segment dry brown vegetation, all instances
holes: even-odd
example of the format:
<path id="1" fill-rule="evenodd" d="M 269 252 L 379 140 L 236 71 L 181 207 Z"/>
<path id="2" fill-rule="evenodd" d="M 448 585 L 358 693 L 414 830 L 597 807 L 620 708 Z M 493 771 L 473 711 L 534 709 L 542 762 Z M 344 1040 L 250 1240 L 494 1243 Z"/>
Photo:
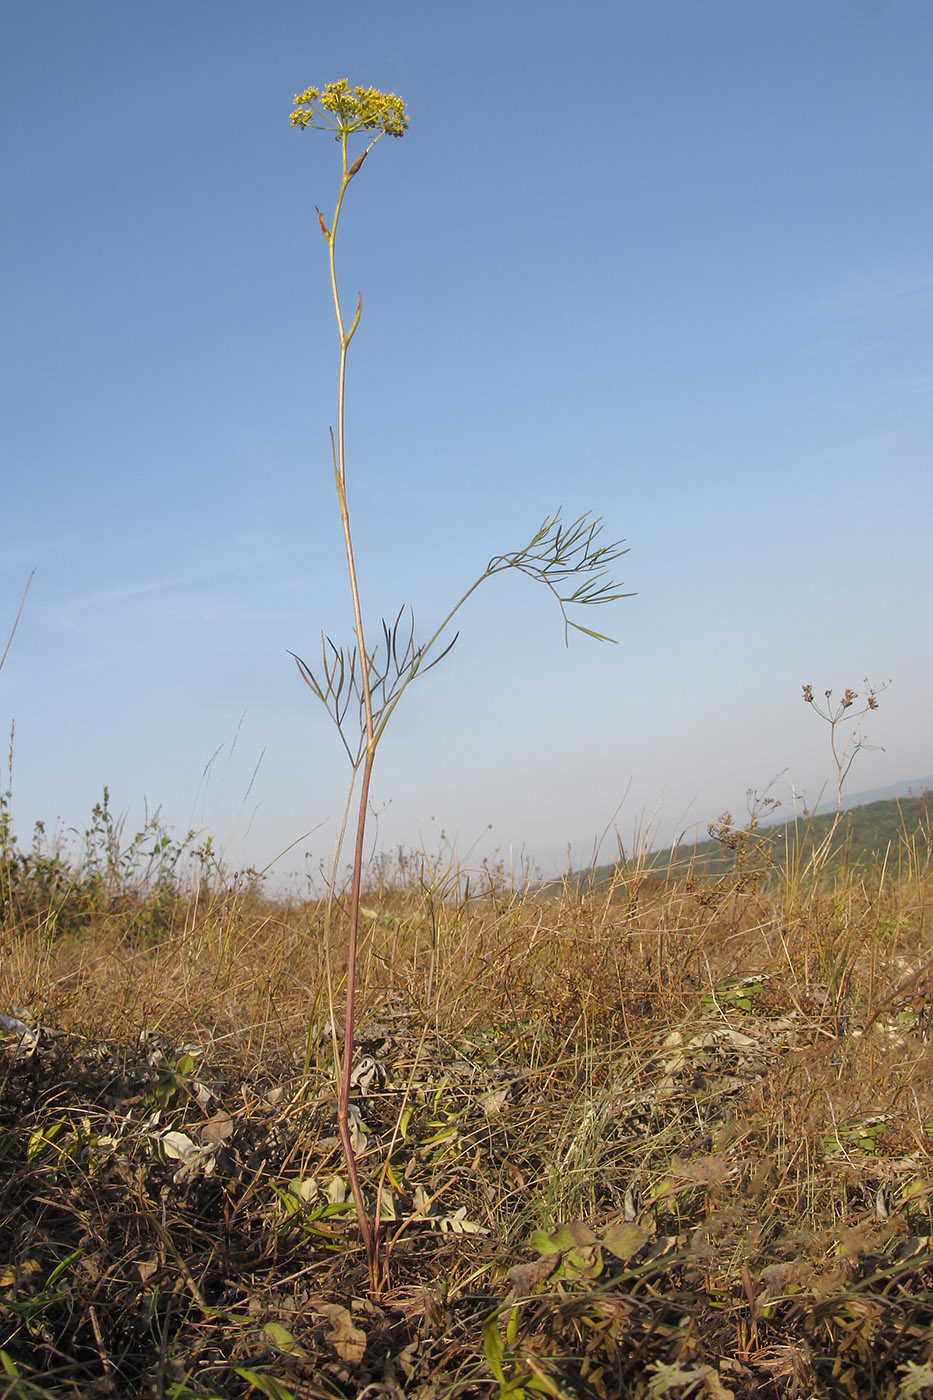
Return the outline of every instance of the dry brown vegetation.
<path id="1" fill-rule="evenodd" d="M 69 930 L 65 906 L 7 907 L 2 949 L 0 1092 L 0 1396 L 17 1397 L 448 1397 L 904 1397 L 933 1393 L 933 1049 L 930 846 L 921 831 L 875 876 L 739 872 L 722 880 L 640 878 L 546 895 L 488 880 L 474 893 L 384 874 L 365 895 L 354 1097 L 356 1146 L 369 1203 L 381 1198 L 384 1280 L 373 1292 L 347 1189 L 334 1118 L 335 1044 L 341 1030 L 339 945 L 327 957 L 321 906 L 279 907 L 248 893 L 161 901 L 158 919 L 145 920 L 146 898 L 99 903 Z"/>

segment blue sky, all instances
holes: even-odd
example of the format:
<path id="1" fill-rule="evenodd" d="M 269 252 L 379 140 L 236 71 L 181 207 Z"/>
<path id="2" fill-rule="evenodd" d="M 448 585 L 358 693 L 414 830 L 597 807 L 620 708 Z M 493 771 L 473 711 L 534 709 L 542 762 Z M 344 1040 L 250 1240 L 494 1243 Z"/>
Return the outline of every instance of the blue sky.
<path id="1" fill-rule="evenodd" d="M 321 629 L 344 641 L 352 628 L 327 444 L 335 413 L 336 341 L 316 205 L 329 212 L 338 188 L 338 147 L 324 134 L 288 127 L 293 93 L 341 77 L 402 95 L 412 121 L 403 141 L 382 141 L 347 194 L 339 256 L 344 297 L 365 305 L 349 363 L 348 474 L 369 627 L 409 602 L 425 635 L 493 555 L 519 546 L 550 511 L 595 512 L 631 547 L 619 572 L 634 596 L 589 618 L 618 645 L 564 639 L 546 593 L 520 577 L 492 580 L 471 602 L 452 656 L 410 691 L 388 731 L 375 772 L 379 846 L 436 848 L 440 834 L 517 863 L 524 853 L 547 872 L 586 858 L 614 820 L 626 846 L 650 823 L 658 841 L 744 805 L 747 788 L 815 800 L 834 772 L 826 734 L 799 691 L 891 680 L 850 784 L 866 790 L 929 774 L 931 443 L 933 416 L 933 181 L 931 173 L 933 10 L 926 0 L 824 0 L 805 6 L 725 0 L 562 4 L 480 0 L 468 5 L 163 0 L 162 4 L 7 0 L 0 8 L 0 101 L 4 107 L 0 591 L 4 637 L 31 568 L 36 575 L 0 684 L 0 723 L 15 726 L 11 788 L 21 840 L 36 819 L 82 828 L 105 783 L 134 830 L 146 804 L 174 828 L 209 828 L 234 862 L 277 863 L 280 878 L 326 857 L 348 778 L 337 739 L 286 654 L 315 655 Z"/>

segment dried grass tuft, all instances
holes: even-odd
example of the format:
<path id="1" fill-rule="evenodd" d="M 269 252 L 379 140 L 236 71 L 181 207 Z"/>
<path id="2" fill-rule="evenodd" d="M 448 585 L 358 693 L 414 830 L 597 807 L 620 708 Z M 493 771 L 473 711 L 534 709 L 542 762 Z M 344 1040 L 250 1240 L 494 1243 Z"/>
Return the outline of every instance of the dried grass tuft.
<path id="1" fill-rule="evenodd" d="M 321 908 L 266 904 L 254 893 L 178 898 L 156 937 L 118 908 L 102 908 L 76 931 L 47 918 L 8 919 L 3 934 L 3 1025 L 0 1049 L 0 1350 L 7 1396 L 422 1396 L 911 1396 L 931 1385 L 933 1140 L 931 887 L 928 856 L 889 874 L 728 881 L 675 878 L 568 884 L 558 892 L 450 880 L 443 892 L 384 868 L 365 894 L 352 1124 L 364 1191 L 384 1221 L 386 1272 L 374 1293 L 346 1184 L 334 1115 L 336 1019 L 327 985 L 338 992 L 343 969 L 340 919 L 325 949 Z"/>

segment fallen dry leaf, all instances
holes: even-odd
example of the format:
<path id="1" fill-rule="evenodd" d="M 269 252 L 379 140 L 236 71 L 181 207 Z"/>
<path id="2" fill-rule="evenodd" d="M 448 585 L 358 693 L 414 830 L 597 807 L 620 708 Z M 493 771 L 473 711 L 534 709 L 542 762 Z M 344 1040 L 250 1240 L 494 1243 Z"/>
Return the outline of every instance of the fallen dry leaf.
<path id="1" fill-rule="evenodd" d="M 531 1295 L 539 1285 L 547 1280 L 555 1268 L 555 1255 L 545 1255 L 533 1262 L 514 1266 L 508 1270 L 507 1275 L 512 1284 L 511 1297 Z"/>
<path id="2" fill-rule="evenodd" d="M 217 1145 L 224 1141 L 231 1136 L 234 1130 L 234 1120 L 230 1114 L 221 1110 L 214 1114 L 212 1118 L 204 1125 L 200 1132 L 200 1138 L 203 1145 Z"/>
<path id="3" fill-rule="evenodd" d="M 340 1358 L 351 1364 L 358 1364 L 365 1354 L 367 1343 L 367 1334 L 353 1323 L 349 1310 L 341 1305 L 327 1303 L 315 1305 L 315 1311 L 327 1319 L 331 1326 L 329 1331 L 325 1333 L 325 1340 L 332 1345 Z"/>

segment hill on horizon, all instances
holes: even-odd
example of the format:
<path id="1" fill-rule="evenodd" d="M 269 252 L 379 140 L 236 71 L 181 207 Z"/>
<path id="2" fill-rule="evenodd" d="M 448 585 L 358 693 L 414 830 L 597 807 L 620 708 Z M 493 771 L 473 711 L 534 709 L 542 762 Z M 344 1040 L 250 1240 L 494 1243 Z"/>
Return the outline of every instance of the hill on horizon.
<path id="1" fill-rule="evenodd" d="M 771 869 L 805 865 L 817 855 L 821 866 L 829 871 L 857 868 L 864 871 L 906 860 L 929 862 L 933 835 L 933 784 L 919 795 L 872 801 L 843 808 L 838 817 L 835 808 L 782 822 L 740 824 L 722 820 L 709 823 L 710 838 L 692 844 L 680 844 L 640 856 L 573 873 L 574 881 L 601 884 L 629 873 L 652 874 L 669 880 L 695 876 L 717 879 L 740 866 L 766 874 Z"/>
<path id="2" fill-rule="evenodd" d="M 842 811 L 879 802 L 916 797 L 921 797 L 926 793 L 933 792 L 933 774 L 921 778 L 883 785 L 870 790 L 865 790 L 848 795 L 844 794 L 842 800 Z M 836 796 L 820 800 L 812 809 L 812 814 L 819 815 L 836 812 Z M 776 822 L 784 823 L 776 816 L 762 820 L 762 825 L 770 825 Z"/>

